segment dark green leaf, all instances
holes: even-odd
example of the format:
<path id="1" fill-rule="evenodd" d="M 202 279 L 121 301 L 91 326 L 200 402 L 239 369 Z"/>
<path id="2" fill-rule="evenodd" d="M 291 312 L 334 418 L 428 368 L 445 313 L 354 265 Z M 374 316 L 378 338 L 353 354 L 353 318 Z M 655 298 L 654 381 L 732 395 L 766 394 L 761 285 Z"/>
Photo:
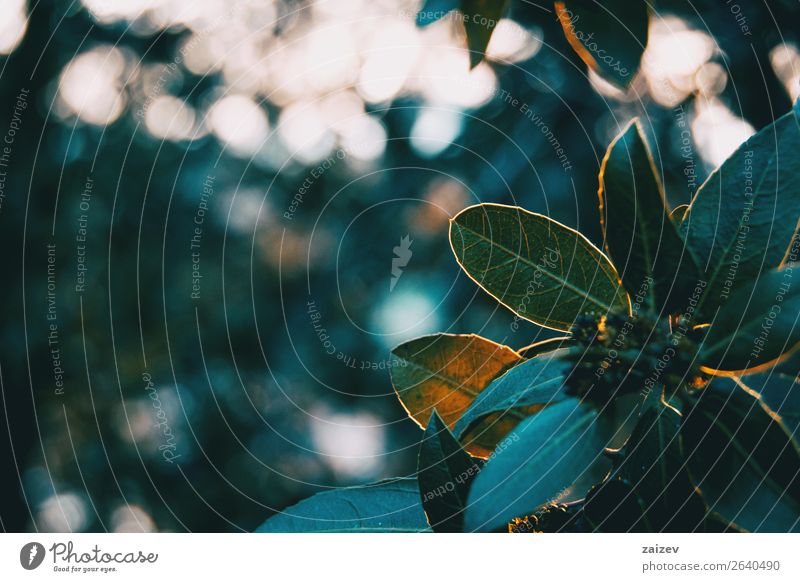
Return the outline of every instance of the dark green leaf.
<path id="1" fill-rule="evenodd" d="M 699 273 L 695 262 L 666 212 L 663 190 L 653 161 L 638 123 L 634 119 L 610 145 L 601 165 L 599 194 L 601 223 L 603 228 L 606 251 L 621 275 L 623 283 L 631 298 L 641 297 L 652 311 L 660 312 L 665 306 L 671 312 L 684 306 L 692 289 L 698 283 Z"/>
<path id="2" fill-rule="evenodd" d="M 736 381 L 759 393 L 762 400 L 768 407 L 779 415 L 783 423 L 792 434 L 795 441 L 800 441 L 800 384 L 796 375 L 785 374 L 775 369 L 771 369 L 763 373 L 748 376 L 744 379 L 736 379 Z"/>
<path id="3" fill-rule="evenodd" d="M 479 464 L 464 451 L 438 414 L 434 412 L 431 416 L 420 449 L 418 460 L 418 480 L 422 504 L 432 529 L 436 532 L 459 532 L 463 530 L 463 523 L 469 485 L 479 470 Z"/>
<path id="4" fill-rule="evenodd" d="M 498 22 L 505 12 L 509 2 L 508 0 L 461 0 L 460 4 L 463 15 L 470 60 L 470 68 L 477 66 L 483 59 L 492 34 Z"/>
<path id="5" fill-rule="evenodd" d="M 599 2 L 592 0 L 566 0 L 562 2 L 555 2 L 556 13 L 571 47 L 589 67 L 604 78 L 622 88 L 626 88 L 632 81 L 637 70 L 648 39 L 648 14 L 646 2 L 631 2 L 627 0 L 606 0 Z"/>
<path id="6" fill-rule="evenodd" d="M 451 221 L 450 241 L 459 264 L 479 285 L 503 304 L 521 317 L 550 328 L 568 330 L 580 314 L 605 315 L 611 310 L 628 311 L 629 301 L 609 260 L 581 234 L 542 215 L 531 213 L 521 208 L 494 204 L 483 204 L 470 207 L 460 213 Z"/>
<path id="7" fill-rule="evenodd" d="M 729 378 L 715 378 L 709 386 L 700 391 L 698 398 L 684 409 L 684 421 L 681 428 L 682 440 L 692 481 L 700 490 L 710 510 L 750 531 L 775 532 L 790 532 L 800 530 L 800 452 L 785 428 L 755 394 L 747 391 Z"/>
<path id="8" fill-rule="evenodd" d="M 621 450 L 613 476 L 626 482 L 631 488 L 631 494 L 636 496 L 643 511 L 641 517 L 646 531 L 663 532 L 690 532 L 701 529 L 706 510 L 702 500 L 696 493 L 685 468 L 685 461 L 679 436 L 682 418 L 677 411 L 659 402 L 645 411 L 640 418 L 629 440 Z"/>
<path id="9" fill-rule="evenodd" d="M 587 495 L 582 513 L 590 531 L 610 533 L 648 533 L 647 522 L 644 518 L 645 510 L 638 496 L 634 494 L 632 486 L 626 482 L 616 478 L 610 478 L 591 488 Z"/>
<path id="10" fill-rule="evenodd" d="M 591 406 L 581 404 L 575 399 L 569 399 L 550 406 L 519 424 L 500 444 L 474 481 L 470 490 L 465 522 L 466 531 L 489 531 L 504 527 L 512 518 L 522 516 L 553 500 L 559 501 L 572 494 L 571 487 L 597 461 L 601 459 L 606 442 L 596 424 L 597 414 Z"/>
<path id="11" fill-rule="evenodd" d="M 800 272 L 796 263 L 764 273 L 756 281 L 739 289 L 718 312 L 703 341 L 698 360 L 709 371 L 752 371 L 769 364 L 795 348 L 800 341 Z"/>
<path id="12" fill-rule="evenodd" d="M 445 17 L 450 12 L 458 8 L 459 4 L 459 0 L 426 0 L 418 12 L 416 18 L 417 25 L 423 27 L 433 23 Z"/>
<path id="13" fill-rule="evenodd" d="M 800 133 L 798 116 L 799 102 L 793 110 L 751 137 L 707 179 L 697 192 L 681 224 L 685 238 L 697 257 L 708 285 L 699 305 L 711 320 L 715 309 L 727 301 L 734 290 L 746 285 L 765 270 L 779 266 L 784 260 L 797 227 L 800 207 Z"/>
<path id="14" fill-rule="evenodd" d="M 332 490 L 317 494 L 266 520 L 256 531 L 266 533 L 337 532 L 411 532 L 430 531 L 420 501 L 420 494 L 416 479 L 403 478 L 384 481 L 370 485 Z"/>
<path id="15" fill-rule="evenodd" d="M 474 436 L 480 438 L 480 433 L 474 431 L 470 434 L 470 429 L 487 416 L 496 412 L 504 412 L 518 408 L 526 408 L 536 405 L 543 407 L 566 398 L 563 388 L 565 376 L 569 369 L 567 362 L 551 356 L 541 356 L 521 363 L 490 383 L 488 387 L 481 392 L 455 425 L 454 433 L 463 440 L 464 435 Z"/>
<path id="16" fill-rule="evenodd" d="M 392 352 L 397 361 L 391 370 L 391 377 L 396 393 L 412 419 L 421 427 L 426 427 L 435 407 L 448 427 L 452 428 L 478 395 L 494 379 L 516 364 L 524 361 L 518 354 L 509 348 L 475 335 L 436 334 L 419 338 L 398 346 Z M 467 449 L 474 454 L 487 456 L 501 437 L 521 418 L 495 423 L 491 430 L 483 430 L 481 438 L 472 442 Z"/>

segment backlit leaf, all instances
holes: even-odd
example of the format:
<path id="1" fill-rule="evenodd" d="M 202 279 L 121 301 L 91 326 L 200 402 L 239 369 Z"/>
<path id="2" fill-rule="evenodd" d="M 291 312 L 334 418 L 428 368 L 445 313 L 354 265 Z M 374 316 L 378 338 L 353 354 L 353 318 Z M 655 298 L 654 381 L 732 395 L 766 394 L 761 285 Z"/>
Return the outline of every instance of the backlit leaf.
<path id="1" fill-rule="evenodd" d="M 521 356 L 509 348 L 475 335 L 436 334 L 419 338 L 403 344 L 394 349 L 392 353 L 398 362 L 391 370 L 391 377 L 397 395 L 410 416 L 421 427 L 426 427 L 435 407 L 446 425 L 452 429 L 458 420 L 481 392 L 492 380 L 523 360 Z M 492 430 L 484 431 L 481 438 L 471 443 L 468 449 L 471 453 L 486 456 L 491 452 L 500 436 L 512 428 L 517 420 L 510 423 L 496 423 Z"/>
<path id="2" fill-rule="evenodd" d="M 684 216 L 689 208 L 689 204 L 683 204 L 674 208 L 670 213 L 670 218 L 673 223 L 679 228 Z"/>
<path id="3" fill-rule="evenodd" d="M 531 513 L 538 507 L 553 500 L 560 500 L 571 494 L 570 488 L 600 458 L 607 442 L 596 422 L 597 414 L 593 407 L 580 403 L 575 399 L 568 399 L 547 407 L 519 424 L 501 443 L 474 481 L 470 490 L 465 522 L 466 531 L 490 531 L 505 527 L 512 519 Z"/>
<path id="4" fill-rule="evenodd" d="M 647 531 L 662 532 L 689 532 L 702 529 L 706 511 L 702 500 L 696 493 L 685 468 L 685 460 L 679 435 L 682 418 L 676 410 L 657 402 L 643 413 L 626 444 L 621 450 L 619 466 L 615 468 L 614 477 L 623 480 L 631 487 L 631 493 L 637 497 L 642 510 L 641 521 Z"/>
<path id="5" fill-rule="evenodd" d="M 378 482 L 371 485 L 338 489 L 319 493 L 288 508 L 265 521 L 256 531 L 263 533 L 340 532 L 413 532 L 430 531 L 420 500 L 420 494 L 416 479 L 403 478 Z"/>
<path id="6" fill-rule="evenodd" d="M 432 529 L 436 532 L 459 532 L 463 530 L 463 523 L 469 485 L 480 469 L 478 461 L 467 454 L 436 412 L 431 415 L 420 449 L 417 472 L 422 504 Z"/>
<path id="7" fill-rule="evenodd" d="M 556 14 L 571 46 L 581 59 L 593 70 L 607 80 L 624 89 L 632 82 L 648 40 L 648 14 L 646 2 L 631 2 L 627 0 L 605 0 L 599 3 L 592 0 L 566 0 L 555 3 Z"/>
<path id="8" fill-rule="evenodd" d="M 629 296 L 646 298 L 646 306 L 658 313 L 667 306 L 670 313 L 676 308 L 684 307 L 692 289 L 698 282 L 699 273 L 695 262 L 666 211 L 663 189 L 656 171 L 655 165 L 637 121 L 632 121 L 610 145 L 602 162 L 600 174 L 600 213 L 606 250 L 621 276 Z"/>
<path id="9" fill-rule="evenodd" d="M 793 436 L 796 441 L 800 441 L 800 384 L 796 375 L 792 375 L 781 372 L 776 369 L 769 369 L 762 374 L 749 375 L 744 378 L 735 378 L 736 382 L 758 392 L 763 402 L 780 417 L 782 422 Z"/>
<path id="10" fill-rule="evenodd" d="M 710 320 L 716 308 L 730 300 L 731 293 L 757 277 L 765 270 L 777 267 L 784 261 L 796 230 L 800 213 L 800 159 L 796 153 L 800 150 L 799 101 L 791 111 L 757 133 L 740 146 L 700 187 L 683 219 L 682 228 L 685 238 L 695 254 L 709 286 L 699 304 Z M 789 261 L 799 260 L 796 256 Z"/>
<path id="11" fill-rule="evenodd" d="M 562 386 L 570 367 L 567 362 L 551 356 L 541 356 L 521 363 L 493 381 L 481 392 L 455 425 L 454 434 L 460 437 L 466 434 L 480 421 L 492 413 L 527 408 L 536 405 L 542 407 L 567 398 Z M 480 439 L 480 433 L 473 430 L 471 434 Z"/>
<path id="12" fill-rule="evenodd" d="M 740 371 L 753 373 L 788 353 L 800 343 L 800 269 L 796 263 L 763 274 L 757 280 L 740 288 L 718 312 L 704 339 L 698 360 L 709 372 L 720 371 Z"/>
<path id="13" fill-rule="evenodd" d="M 580 314 L 604 315 L 613 310 L 628 311 L 629 301 L 609 260 L 581 234 L 549 218 L 515 207 L 492 204 L 482 204 L 465 209 L 451 221 L 450 241 L 459 264 L 480 286 L 519 316 L 544 326 L 567 331 Z"/>
<path id="14" fill-rule="evenodd" d="M 684 409 L 684 421 L 681 428 L 682 440 L 692 481 L 700 489 L 709 509 L 749 531 L 778 532 L 798 531 L 800 527 L 800 452 L 784 426 L 778 421 L 775 414 L 765 406 L 755 393 L 749 392 L 729 378 L 715 378 L 709 386 L 701 390 L 697 399 Z"/>

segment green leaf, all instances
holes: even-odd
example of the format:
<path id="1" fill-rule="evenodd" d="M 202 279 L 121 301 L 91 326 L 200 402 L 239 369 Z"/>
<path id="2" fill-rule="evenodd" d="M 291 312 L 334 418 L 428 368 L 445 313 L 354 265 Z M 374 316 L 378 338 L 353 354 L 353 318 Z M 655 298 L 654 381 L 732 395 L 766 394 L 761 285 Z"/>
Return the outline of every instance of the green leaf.
<path id="1" fill-rule="evenodd" d="M 466 273 L 498 301 L 521 317 L 553 329 L 568 330 L 580 314 L 604 315 L 613 310 L 628 311 L 629 301 L 619 282 L 618 275 L 606 256 L 579 233 L 549 218 L 515 207 L 493 204 L 482 204 L 466 208 L 451 221 L 450 241 L 457 260 Z"/>
<path id="2" fill-rule="evenodd" d="M 629 440 L 621 450 L 613 476 L 620 479 L 631 487 L 631 493 L 637 497 L 643 510 L 641 519 L 647 531 L 662 532 L 689 532 L 701 529 L 706 511 L 701 498 L 697 495 L 685 469 L 685 461 L 679 435 L 682 418 L 677 411 L 659 402 L 645 410 L 635 427 Z"/>
<path id="3" fill-rule="evenodd" d="M 483 59 L 492 34 L 498 22 L 505 12 L 510 0 L 461 0 L 460 7 L 463 14 L 470 60 L 470 69 L 476 67 Z"/>
<path id="4" fill-rule="evenodd" d="M 476 335 L 436 334 L 419 338 L 403 344 L 394 349 L 392 353 L 398 362 L 391 370 L 391 378 L 398 397 L 412 419 L 421 427 L 425 428 L 435 407 L 447 426 L 452 428 L 482 390 L 488 386 L 492 380 L 523 360 L 521 356 L 511 349 Z M 492 430 L 484 430 L 481 438 L 471 443 L 467 450 L 477 455 L 488 456 L 500 438 L 514 426 L 519 419 L 494 424 Z"/>
<path id="5" fill-rule="evenodd" d="M 562 336 L 539 341 L 517 350 L 519 354 L 525 358 L 533 358 L 556 350 L 563 347 L 569 347 L 572 343 L 572 338 L 569 336 Z"/>
<path id="6" fill-rule="evenodd" d="M 766 269 L 777 267 L 783 262 L 797 227 L 800 214 L 800 160 L 796 154 L 800 149 L 800 131 L 798 113 L 800 106 L 798 101 L 793 110 L 752 136 L 705 181 L 696 194 L 682 222 L 684 237 L 694 252 L 709 284 L 698 306 L 711 319 L 716 308 L 727 302 L 732 292 L 746 285 Z"/>
<path id="7" fill-rule="evenodd" d="M 728 378 L 715 378 L 709 386 L 701 390 L 698 398 L 685 407 L 681 434 L 691 479 L 700 490 L 710 510 L 750 531 L 773 532 L 790 532 L 800 530 L 800 452 L 783 425 L 777 419 L 775 414 L 761 402 L 756 393 L 749 392 Z"/>
<path id="8" fill-rule="evenodd" d="M 610 145 L 602 162 L 599 180 L 600 213 L 606 251 L 621 275 L 624 286 L 632 298 L 639 297 L 646 300 L 646 306 L 657 313 L 666 307 L 671 312 L 684 306 L 699 278 L 698 268 L 672 221 L 667 214 L 662 185 L 657 175 L 656 168 L 637 120 L 633 120 Z"/>
<path id="9" fill-rule="evenodd" d="M 591 406 L 583 405 L 577 399 L 569 399 L 550 406 L 519 424 L 502 442 L 471 485 L 464 527 L 468 531 L 490 531 L 505 527 L 511 519 L 530 513 L 539 506 L 554 500 L 560 500 L 572 494 L 571 486 L 585 474 L 596 461 L 601 460 L 606 441 L 596 423 L 597 413 Z"/>
<path id="10" fill-rule="evenodd" d="M 420 501 L 420 494 L 416 479 L 410 478 L 400 478 L 363 486 L 337 489 L 317 494 L 266 520 L 256 531 L 262 533 L 343 532 L 415 532 L 430 531 Z"/>
<path id="11" fill-rule="evenodd" d="M 796 375 L 785 374 L 775 369 L 771 369 L 764 373 L 746 376 L 746 379 L 735 378 L 735 381 L 741 385 L 746 385 L 748 389 L 758 392 L 763 402 L 780 417 L 782 422 L 793 436 L 796 441 L 800 440 L 800 384 Z"/>
<path id="12" fill-rule="evenodd" d="M 648 523 L 644 518 L 645 510 L 638 496 L 634 494 L 632 486 L 623 480 L 616 478 L 609 478 L 591 488 L 586 497 L 581 514 L 592 532 L 619 533 L 648 533 Z"/>
<path id="13" fill-rule="evenodd" d="M 562 386 L 570 366 L 567 362 L 552 356 L 541 356 L 521 363 L 490 383 L 488 387 L 481 392 L 456 424 L 454 430 L 455 435 L 464 440 L 464 436 L 473 436 L 480 439 L 480 433 L 471 429 L 488 415 L 498 412 L 505 412 L 517 408 L 525 409 L 535 405 L 543 407 L 567 398 Z"/>
<path id="14" fill-rule="evenodd" d="M 443 18 L 453 10 L 457 9 L 459 5 L 458 0 L 425 0 L 424 4 L 419 10 L 416 16 L 416 22 L 417 26 L 423 27 L 434 23 Z"/>
<path id="15" fill-rule="evenodd" d="M 670 220 L 675 224 L 677 228 L 680 228 L 680 225 L 685 215 L 689 208 L 689 204 L 683 204 L 674 208 L 670 213 Z"/>
<path id="16" fill-rule="evenodd" d="M 555 3 L 555 11 L 570 45 L 587 66 L 607 80 L 624 89 L 631 83 L 639 66 L 648 38 L 648 18 L 647 3 L 624 0 L 606 0 L 599 2 L 592 0 L 567 0 Z"/>
<path id="17" fill-rule="evenodd" d="M 752 372 L 771 364 L 788 353 L 800 343 L 800 272 L 796 263 L 764 273 L 756 281 L 741 288 L 732 295 L 731 300 L 719 310 L 702 343 L 698 359 L 704 370 L 713 373 L 719 371 L 730 372 L 737 371 Z"/>
<path id="18" fill-rule="evenodd" d="M 423 508 L 434 532 L 463 532 L 464 511 L 470 483 L 479 470 L 481 466 L 464 451 L 438 414 L 434 411 L 427 426 L 418 457 L 418 479 Z"/>

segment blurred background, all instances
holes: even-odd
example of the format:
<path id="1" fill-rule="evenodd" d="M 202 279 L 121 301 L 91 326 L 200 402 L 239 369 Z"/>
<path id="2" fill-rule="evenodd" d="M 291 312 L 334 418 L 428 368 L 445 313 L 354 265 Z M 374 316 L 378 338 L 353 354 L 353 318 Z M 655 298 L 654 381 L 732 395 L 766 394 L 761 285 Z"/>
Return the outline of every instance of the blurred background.
<path id="1" fill-rule="evenodd" d="M 417 22 L 418 0 L 280 0 L 0 0 L 0 250 L 2 261 L 0 348 L 0 526 L 6 531 L 249 531 L 275 512 L 319 490 L 413 473 L 421 434 L 392 393 L 390 348 L 405 340 L 431 332 L 476 333 L 518 348 L 555 333 L 514 319 L 459 271 L 447 239 L 448 218 L 476 201 L 515 204 L 556 218 L 599 243 L 597 172 L 607 144 L 631 117 L 642 116 L 672 206 L 687 202 L 708 173 L 754 131 L 788 110 L 800 92 L 799 9 L 797 1 L 724 3 L 714 0 L 656 2 L 641 68 L 625 93 L 587 70 L 567 44 L 551 4 L 515 1 L 491 38 L 486 60 L 470 71 L 462 24 L 454 12 L 434 22 Z"/>

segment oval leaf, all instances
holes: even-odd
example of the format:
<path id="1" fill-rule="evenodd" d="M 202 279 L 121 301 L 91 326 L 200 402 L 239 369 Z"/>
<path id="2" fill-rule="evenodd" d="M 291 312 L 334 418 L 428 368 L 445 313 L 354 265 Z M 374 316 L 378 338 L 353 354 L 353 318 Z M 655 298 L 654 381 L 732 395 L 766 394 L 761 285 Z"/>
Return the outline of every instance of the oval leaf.
<path id="1" fill-rule="evenodd" d="M 466 503 L 469 485 L 480 469 L 478 462 L 465 452 L 438 414 L 434 411 L 427 426 L 418 457 L 418 480 L 423 508 L 434 532 L 463 532 L 464 511 Z"/>
<path id="2" fill-rule="evenodd" d="M 590 469 L 591 465 L 601 456 L 606 440 L 602 438 L 596 422 L 597 415 L 592 407 L 580 404 L 577 399 L 568 399 L 548 407 L 519 424 L 504 440 L 475 479 L 470 490 L 465 522 L 466 531 L 490 531 L 505 527 L 512 519 L 529 513 L 538 507 L 555 499 L 561 499 L 570 494 L 570 486 Z"/>
<path id="3" fill-rule="evenodd" d="M 757 281 L 738 290 L 727 304 L 718 312 L 703 341 L 700 353 L 699 360 L 705 370 L 711 373 L 739 371 L 751 373 L 771 364 L 788 353 L 800 343 L 800 281 L 797 276 L 798 265 L 794 264 L 762 274 Z"/>
<path id="4" fill-rule="evenodd" d="M 741 385 L 746 385 L 748 389 L 758 392 L 763 402 L 772 410 L 779 415 L 782 422 L 793 436 L 796 441 L 800 440 L 800 384 L 796 375 L 786 374 L 773 369 L 764 373 L 747 376 L 745 380 L 735 377 L 735 381 Z"/>
<path id="5" fill-rule="evenodd" d="M 700 489 L 710 511 L 718 513 L 747 530 L 765 532 L 791 532 L 800 530 L 800 452 L 783 425 L 777 419 L 776 415 L 764 405 L 755 393 L 750 393 L 728 378 L 718 378 L 700 392 L 699 398 L 685 409 L 681 433 L 692 482 Z"/>
<path id="6" fill-rule="evenodd" d="M 800 161 L 796 153 L 800 151 L 799 102 L 793 110 L 752 136 L 707 179 L 697 192 L 682 222 L 682 231 L 698 260 L 709 286 L 698 304 L 710 318 L 717 307 L 727 302 L 732 292 L 756 278 L 763 270 L 780 266 L 783 261 L 797 228 L 800 214 Z"/>
<path id="7" fill-rule="evenodd" d="M 490 383 L 488 387 L 481 392 L 456 424 L 454 430 L 455 435 L 460 438 L 467 434 L 477 423 L 492 413 L 508 411 L 517 408 L 526 408 L 536 405 L 541 408 L 564 399 L 566 395 L 563 390 L 565 375 L 569 370 L 569 363 L 552 356 L 541 356 L 521 363 Z M 480 439 L 480 433 L 473 430 L 470 434 Z"/>
<path id="8" fill-rule="evenodd" d="M 420 501 L 420 494 L 416 479 L 403 478 L 379 482 L 371 485 L 338 489 L 317 494 L 266 520 L 256 531 L 262 533 L 342 532 L 413 532 L 430 531 Z"/>
<path id="9" fill-rule="evenodd" d="M 508 6 L 510 0 L 461 0 L 460 4 L 467 40 L 471 69 L 477 66 L 483 59 L 494 29 Z"/>
<path id="10" fill-rule="evenodd" d="M 646 531 L 659 532 L 690 532 L 702 529 L 706 511 L 705 505 L 695 491 L 685 468 L 685 461 L 679 436 L 682 416 L 675 410 L 658 401 L 643 413 L 617 459 L 619 460 L 613 476 L 622 480 L 631 487 L 631 493 L 637 497 L 643 510 L 641 519 Z"/>
<path id="11" fill-rule="evenodd" d="M 566 0 L 562 2 L 555 2 L 556 13 L 571 47 L 590 68 L 607 80 L 622 88 L 626 88 L 631 83 L 639 66 L 648 39 L 648 20 L 647 3 L 622 0 L 605 0 L 599 3 L 592 0 Z"/>
<path id="12" fill-rule="evenodd" d="M 410 341 L 395 348 L 392 353 L 400 361 L 391 370 L 391 378 L 398 397 L 412 419 L 421 427 L 426 427 L 435 407 L 447 426 L 452 428 L 478 395 L 494 379 L 524 359 L 511 349 L 476 335 L 435 334 Z M 478 441 L 472 442 L 468 450 L 475 454 L 487 456 L 501 436 L 496 433 L 502 430 L 508 431 L 512 426 L 498 426 L 494 430 L 485 432 Z"/>
<path id="13" fill-rule="evenodd" d="M 630 296 L 646 298 L 646 306 L 657 313 L 666 307 L 670 314 L 684 306 L 698 282 L 699 272 L 695 262 L 666 211 L 663 189 L 652 158 L 637 120 L 633 120 L 610 145 L 602 162 L 599 180 L 600 215 L 606 251 L 620 273 L 624 285 Z"/>
<path id="14" fill-rule="evenodd" d="M 468 275 L 501 303 L 521 317 L 550 328 L 568 331 L 578 315 L 584 314 L 604 315 L 613 310 L 628 311 L 629 302 L 614 268 L 606 257 L 581 234 L 544 216 L 516 207 L 493 204 L 481 204 L 465 209 L 451 221 L 450 241 L 457 260 Z"/>

